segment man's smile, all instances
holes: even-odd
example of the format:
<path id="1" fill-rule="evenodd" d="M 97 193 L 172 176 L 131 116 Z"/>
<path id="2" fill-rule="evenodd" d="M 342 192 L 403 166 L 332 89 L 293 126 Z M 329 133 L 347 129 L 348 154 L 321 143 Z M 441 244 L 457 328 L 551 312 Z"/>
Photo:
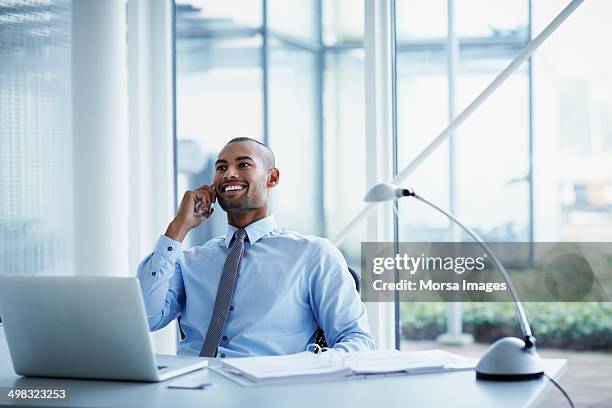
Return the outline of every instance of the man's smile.
<path id="1" fill-rule="evenodd" d="M 220 193 L 225 196 L 233 196 L 240 195 L 243 191 L 247 189 L 249 187 L 245 184 L 241 183 L 224 183 L 220 188 Z"/>

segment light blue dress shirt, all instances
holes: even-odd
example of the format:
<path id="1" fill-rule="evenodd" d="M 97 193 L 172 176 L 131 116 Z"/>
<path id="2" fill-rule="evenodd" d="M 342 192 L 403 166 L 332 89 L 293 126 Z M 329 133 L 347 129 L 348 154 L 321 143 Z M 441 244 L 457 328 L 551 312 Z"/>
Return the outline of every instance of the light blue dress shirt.
<path id="1" fill-rule="evenodd" d="M 365 309 L 355 288 L 355 283 L 339 250 L 326 239 L 284 230 L 278 226 L 272 215 L 246 226 L 247 237 L 243 259 L 228 318 L 217 355 L 221 357 L 238 357 L 258 355 L 281 355 L 304 351 L 309 343 L 314 343 L 314 333 L 318 327 L 323 328 L 328 345 L 338 350 L 351 351 L 374 350 L 374 343 L 370 333 Z M 181 327 L 185 335 L 178 348 L 179 355 L 199 355 L 209 324 L 224 263 L 236 228 L 228 224 L 228 234 L 213 239 L 200 246 L 184 250 L 180 243 L 165 236 L 160 237 L 153 252 L 140 263 L 138 271 L 150 328 L 153 332 L 162 328 L 177 317 L 181 317 Z"/>

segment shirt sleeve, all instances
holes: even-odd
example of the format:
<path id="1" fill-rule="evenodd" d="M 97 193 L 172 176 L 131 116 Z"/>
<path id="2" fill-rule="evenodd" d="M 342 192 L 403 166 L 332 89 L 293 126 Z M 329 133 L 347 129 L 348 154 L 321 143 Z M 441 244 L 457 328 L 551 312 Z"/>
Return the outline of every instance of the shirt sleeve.
<path id="1" fill-rule="evenodd" d="M 158 240 L 153 253 L 149 254 L 139 265 L 137 275 L 140 282 L 150 330 L 154 331 L 162 328 L 182 314 L 185 302 L 185 292 L 181 266 L 181 243 L 173 240 L 165 236 L 161 236 Z"/>
<path id="2" fill-rule="evenodd" d="M 316 318 L 320 326 L 324 331 L 327 343 L 335 350 L 340 350 L 349 352 L 374 350 L 375 346 L 369 331 L 369 327 L 366 310 L 355 287 L 355 282 L 349 271 L 345 260 L 341 253 L 329 240 L 321 238 L 313 245 L 309 258 L 309 275 L 310 301 Z"/>

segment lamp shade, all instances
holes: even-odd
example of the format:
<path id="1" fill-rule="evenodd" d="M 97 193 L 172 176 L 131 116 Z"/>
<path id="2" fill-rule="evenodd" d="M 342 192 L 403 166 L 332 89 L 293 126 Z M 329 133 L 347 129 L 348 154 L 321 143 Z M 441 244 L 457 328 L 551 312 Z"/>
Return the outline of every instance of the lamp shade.
<path id="1" fill-rule="evenodd" d="M 389 201 L 394 200 L 402 196 L 402 189 L 399 189 L 396 185 L 389 183 L 380 183 L 375 185 L 369 190 L 364 198 L 364 202 L 378 202 Z"/>

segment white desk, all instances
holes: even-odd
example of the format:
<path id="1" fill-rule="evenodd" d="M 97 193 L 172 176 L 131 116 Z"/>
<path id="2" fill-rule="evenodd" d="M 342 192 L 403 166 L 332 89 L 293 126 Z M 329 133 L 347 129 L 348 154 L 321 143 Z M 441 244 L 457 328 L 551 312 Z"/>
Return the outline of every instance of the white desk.
<path id="1" fill-rule="evenodd" d="M 500 383 L 476 380 L 474 371 L 437 374 L 429 374 L 324 383 L 244 388 L 212 371 L 204 370 L 187 375 L 200 377 L 203 382 L 214 382 L 216 387 L 209 390 L 188 390 L 168 389 L 167 384 L 173 380 L 160 383 L 138 383 L 32 378 L 20 377 L 14 373 L 2 329 L 0 330 L 0 405 L 30 406 L 127 407 L 255 407 L 310 408 L 331 406 L 357 408 L 361 407 L 374 408 L 385 406 L 441 407 L 532 407 L 550 383 L 545 379 L 523 382 Z M 65 389 L 68 397 L 64 400 L 12 400 L 6 396 L 10 388 L 19 389 Z M 545 360 L 546 371 L 552 378 L 558 378 L 565 372 L 566 360 Z"/>

